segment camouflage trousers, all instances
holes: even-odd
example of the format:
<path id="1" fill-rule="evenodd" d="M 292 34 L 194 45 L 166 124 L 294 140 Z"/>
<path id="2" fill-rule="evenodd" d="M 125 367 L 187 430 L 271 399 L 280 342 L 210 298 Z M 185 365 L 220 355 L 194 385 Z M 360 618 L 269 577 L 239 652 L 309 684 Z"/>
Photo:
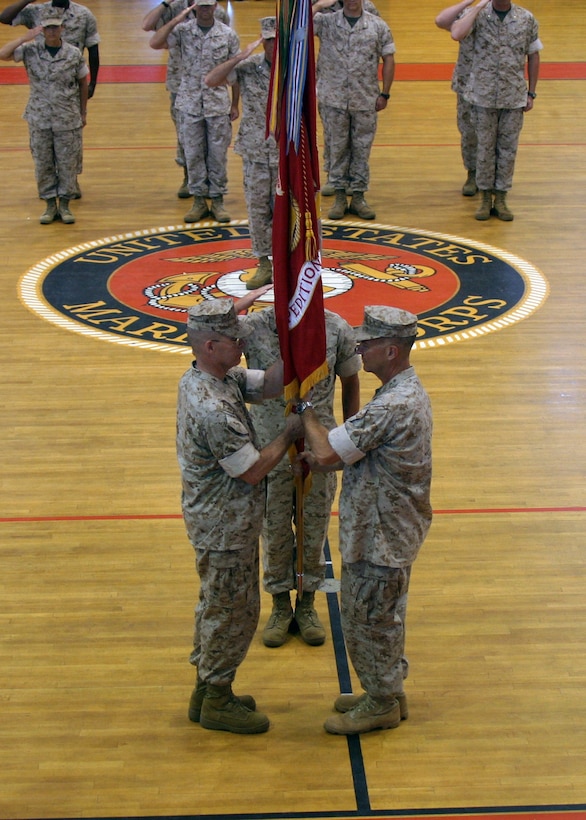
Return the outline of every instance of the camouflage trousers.
<path id="1" fill-rule="evenodd" d="M 523 124 L 524 113 L 522 108 L 510 109 L 495 109 L 476 106 L 476 117 L 478 145 L 476 176 L 476 182 L 479 189 L 506 191 L 511 190 L 519 139 Z"/>
<path id="2" fill-rule="evenodd" d="M 35 173 L 39 197 L 45 200 L 58 197 L 70 199 L 75 195 L 77 176 L 81 171 L 82 163 L 82 128 L 63 131 L 54 131 L 50 129 L 42 129 L 29 125 L 29 144 L 35 167 Z"/>
<path id="3" fill-rule="evenodd" d="M 278 165 L 272 166 L 269 161 L 256 162 L 243 158 L 243 172 L 244 190 L 247 209 L 252 250 L 255 257 L 268 256 L 272 255 L 272 227 L 275 193 L 278 174 Z"/>
<path id="4" fill-rule="evenodd" d="M 373 106 L 372 110 L 351 111 L 335 108 L 321 103 L 319 109 L 322 120 L 327 152 L 326 168 L 330 184 L 337 190 L 348 189 L 362 193 L 368 189 L 370 174 L 369 165 L 370 155 L 377 127 L 377 113 Z"/>
<path id="5" fill-rule="evenodd" d="M 462 94 L 457 94 L 457 125 L 461 138 L 461 153 L 464 166 L 468 172 L 476 170 L 477 156 L 477 142 L 475 112 L 475 107 L 464 98 Z"/>
<path id="6" fill-rule="evenodd" d="M 269 474 L 267 482 L 267 500 L 262 532 L 264 583 L 265 590 L 272 595 L 296 588 L 296 541 L 293 523 L 295 516 L 295 483 L 286 459 Z M 337 484 L 335 473 L 313 473 L 311 490 L 304 500 L 304 534 L 303 553 L 304 561 L 303 588 L 307 591 L 316 591 L 325 578 L 324 546 Z"/>
<path id="7" fill-rule="evenodd" d="M 178 113 L 175 106 L 177 96 L 177 92 L 170 92 L 170 114 L 175 128 L 177 141 L 176 148 L 176 155 L 175 159 L 176 163 L 182 167 L 186 165 L 184 152 L 182 147 L 179 133 L 178 118 Z"/>
<path id="8" fill-rule="evenodd" d="M 189 191 L 191 195 L 216 198 L 227 193 L 227 153 L 232 137 L 232 126 L 228 114 L 206 118 L 196 118 L 184 111 L 178 111 L 179 137 L 184 152 L 189 184 Z"/>
<path id="9" fill-rule="evenodd" d="M 200 580 L 200 590 L 199 601 L 195 611 L 194 647 L 190 657 L 190 663 L 197 666 L 199 675 L 205 682 L 220 686 L 229 684 L 234 680 L 236 672 L 246 655 L 258 624 L 260 609 L 259 563 L 258 542 L 256 541 L 247 548 L 238 550 L 215 551 L 211 550 L 196 550 L 196 565 Z"/>
<path id="10" fill-rule="evenodd" d="M 322 163 L 325 175 L 329 180 L 329 172 L 330 160 L 329 156 L 331 137 L 328 129 L 330 124 L 326 114 L 322 113 L 322 104 L 318 102 L 318 109 L 322 125 L 324 143 L 324 147 L 322 153 Z"/>
<path id="11" fill-rule="evenodd" d="M 342 627 L 349 656 L 363 689 L 374 698 L 387 698 L 392 695 L 403 692 L 403 681 L 407 676 L 408 664 L 404 654 L 405 638 L 405 622 L 410 572 L 410 568 L 398 569 L 378 566 L 362 561 L 351 564 L 343 564 L 341 578 L 341 605 Z"/>

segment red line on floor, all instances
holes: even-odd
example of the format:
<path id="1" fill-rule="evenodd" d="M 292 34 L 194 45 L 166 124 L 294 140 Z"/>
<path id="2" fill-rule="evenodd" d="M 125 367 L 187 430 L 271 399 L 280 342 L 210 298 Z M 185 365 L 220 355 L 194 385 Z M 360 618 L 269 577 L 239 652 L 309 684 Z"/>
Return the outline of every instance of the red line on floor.
<path id="1" fill-rule="evenodd" d="M 117 66 L 101 65 L 99 75 L 99 83 L 109 84 L 126 83 L 164 83 L 166 74 L 166 65 L 125 65 Z M 450 81 L 454 67 L 453 63 L 430 63 L 404 64 L 398 63 L 395 76 L 398 81 Z M 586 62 L 542 62 L 540 66 L 540 80 L 586 80 Z M 0 67 L 0 85 L 20 85 L 28 82 L 24 67 L 20 66 Z"/>

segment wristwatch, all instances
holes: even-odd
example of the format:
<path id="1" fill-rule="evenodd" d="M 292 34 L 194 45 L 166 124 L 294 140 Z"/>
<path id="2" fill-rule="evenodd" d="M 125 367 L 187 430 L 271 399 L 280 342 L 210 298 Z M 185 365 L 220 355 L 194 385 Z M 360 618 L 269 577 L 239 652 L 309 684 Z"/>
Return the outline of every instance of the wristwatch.
<path id="1" fill-rule="evenodd" d="M 537 95 L 536 94 L 535 92 L 528 91 L 527 94 L 531 99 L 535 99 Z"/>
<path id="2" fill-rule="evenodd" d="M 308 408 L 313 408 L 314 406 L 311 401 L 299 401 L 296 407 L 296 413 L 300 415 L 304 413 Z"/>

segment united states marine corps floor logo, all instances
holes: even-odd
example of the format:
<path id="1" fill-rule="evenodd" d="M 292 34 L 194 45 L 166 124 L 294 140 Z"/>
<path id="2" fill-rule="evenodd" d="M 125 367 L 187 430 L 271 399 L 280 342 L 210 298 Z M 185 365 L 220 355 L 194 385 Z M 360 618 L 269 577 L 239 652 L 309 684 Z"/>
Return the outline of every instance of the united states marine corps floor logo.
<path id="1" fill-rule="evenodd" d="M 169 352 L 189 353 L 185 329 L 188 308 L 203 300 L 228 296 L 238 298 L 247 294 L 246 284 L 256 269 L 246 222 L 235 222 L 226 226 L 204 223 L 146 230 L 90 242 L 58 253 L 36 264 L 20 281 L 20 297 L 32 311 L 62 328 L 108 341 Z M 407 309 L 419 316 L 418 348 L 435 348 L 462 340 L 470 340 L 504 328 L 532 314 L 547 298 L 548 286 L 542 274 L 529 263 L 502 250 L 462 238 L 392 226 L 322 222 L 322 276 L 325 305 L 355 325 L 361 324 L 364 305 L 385 304 Z M 274 301 L 272 289 L 250 308 L 261 309 Z"/>

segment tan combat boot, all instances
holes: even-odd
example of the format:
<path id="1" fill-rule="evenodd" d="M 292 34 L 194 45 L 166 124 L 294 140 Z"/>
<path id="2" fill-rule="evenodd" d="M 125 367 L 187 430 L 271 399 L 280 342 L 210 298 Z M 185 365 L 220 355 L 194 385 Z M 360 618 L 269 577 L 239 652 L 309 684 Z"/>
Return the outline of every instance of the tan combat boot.
<path id="1" fill-rule="evenodd" d="M 45 201 L 45 210 L 40 218 L 40 224 L 50 224 L 57 218 L 58 214 L 57 202 L 56 198 L 50 198 Z"/>
<path id="2" fill-rule="evenodd" d="M 365 695 L 343 694 L 338 697 L 334 703 L 334 707 L 338 712 L 345 713 L 354 708 Z M 405 693 L 400 693 L 392 695 L 398 701 L 400 710 L 400 716 L 401 720 L 406 720 L 409 715 L 407 699 Z"/>
<path id="3" fill-rule="evenodd" d="M 206 683 L 197 675 L 196 685 L 191 694 L 188 711 L 189 720 L 196 723 L 200 721 L 201 710 L 207 687 Z M 246 708 L 252 711 L 256 711 L 256 704 L 254 698 L 248 695 L 243 695 L 237 698 Z"/>
<path id="4" fill-rule="evenodd" d="M 223 204 L 223 196 L 219 196 L 211 199 L 211 203 L 210 210 L 211 214 L 216 221 L 220 223 L 229 223 L 231 219 Z"/>
<path id="5" fill-rule="evenodd" d="M 187 170 L 184 166 L 183 172 L 184 172 L 183 180 L 181 185 L 177 192 L 177 197 L 181 199 L 185 199 L 190 198 L 191 195 L 189 191 L 188 182 L 188 177 Z"/>
<path id="6" fill-rule="evenodd" d="M 61 221 L 65 224 L 75 224 L 75 218 L 73 214 L 69 208 L 69 199 L 61 197 L 59 200 L 59 204 L 58 208 Z"/>
<path id="7" fill-rule="evenodd" d="M 313 646 L 322 645 L 325 640 L 325 630 L 319 619 L 316 611 L 314 607 L 315 592 L 303 592 L 301 599 L 297 601 L 295 612 L 295 617 L 301 636 L 306 643 Z"/>
<path id="8" fill-rule="evenodd" d="M 463 196 L 469 197 L 473 196 L 477 193 L 478 189 L 476 182 L 475 170 L 468 170 L 467 178 L 462 188 L 462 192 Z"/>
<path id="9" fill-rule="evenodd" d="M 273 608 L 271 614 L 263 632 L 262 638 L 265 646 L 270 647 L 278 647 L 284 644 L 286 640 L 290 625 L 294 616 L 290 601 L 290 594 L 288 591 L 273 595 Z"/>
<path id="10" fill-rule="evenodd" d="M 191 209 L 184 217 L 184 222 L 196 222 L 209 215 L 208 205 L 206 199 L 202 196 L 194 196 L 194 201 Z"/>
<path id="11" fill-rule="evenodd" d="M 479 206 L 475 214 L 475 220 L 484 221 L 489 219 L 491 215 L 492 203 L 492 192 L 489 190 L 480 190 L 481 198 Z"/>
<path id="12" fill-rule="evenodd" d="M 351 213 L 356 215 L 362 219 L 369 220 L 375 219 L 376 215 L 374 211 L 368 205 L 364 197 L 364 192 L 353 192 L 348 211 Z"/>
<path id="13" fill-rule="evenodd" d="M 333 205 L 328 214 L 328 218 L 335 220 L 342 219 L 346 213 L 347 207 L 347 200 L 345 190 L 341 189 L 337 189 L 335 192 L 335 200 Z"/>
<path id="14" fill-rule="evenodd" d="M 273 269 L 271 261 L 268 256 L 261 256 L 259 259 L 259 263 L 256 271 L 252 278 L 246 282 L 246 288 L 249 290 L 253 290 L 267 284 L 271 283 L 273 280 Z"/>
<path id="15" fill-rule="evenodd" d="M 398 727 L 401 720 L 399 704 L 396 699 L 376 699 L 366 693 L 361 697 L 353 708 L 348 711 L 328 718 L 324 724 L 324 728 L 330 733 L 349 735 L 367 732 L 377 729 L 390 729 Z"/>
<path id="16" fill-rule="evenodd" d="M 208 683 L 201 708 L 199 724 L 205 728 L 220 731 L 226 731 L 238 734 L 254 734 L 266 732 L 269 728 L 270 722 L 267 716 L 260 712 L 253 711 L 245 707 L 241 701 L 232 692 L 231 685 L 219 686 L 213 685 Z"/>
<path id="17" fill-rule="evenodd" d="M 506 192 L 495 190 L 494 205 L 494 210 L 495 208 L 497 218 L 503 221 L 513 221 L 514 217 L 513 213 L 509 209 L 506 202 Z"/>

